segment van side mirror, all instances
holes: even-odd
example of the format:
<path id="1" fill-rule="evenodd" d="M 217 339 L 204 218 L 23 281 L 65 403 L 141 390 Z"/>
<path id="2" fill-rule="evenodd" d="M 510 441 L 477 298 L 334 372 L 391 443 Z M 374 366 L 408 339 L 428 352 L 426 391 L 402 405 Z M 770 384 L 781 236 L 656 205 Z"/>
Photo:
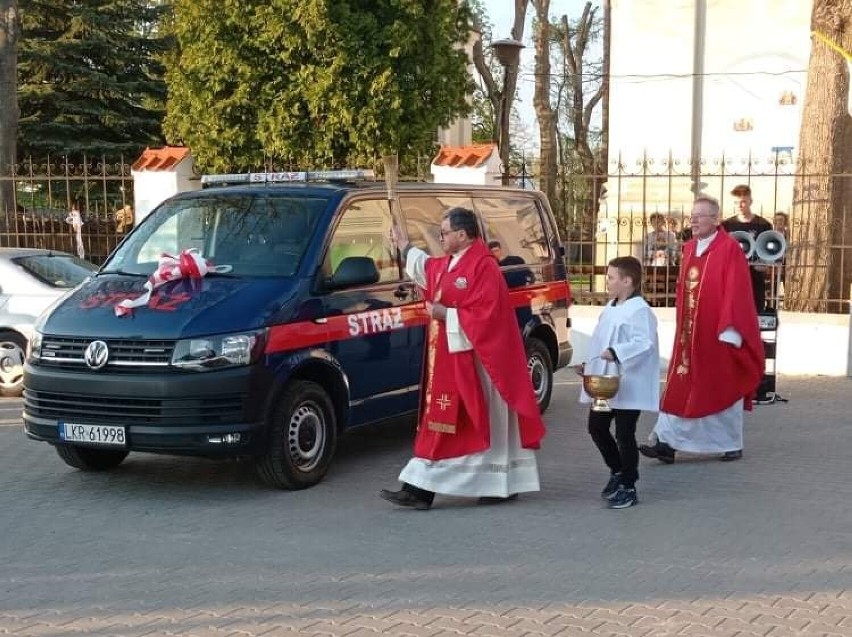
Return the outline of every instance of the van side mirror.
<path id="1" fill-rule="evenodd" d="M 377 283 L 381 277 L 373 259 L 369 257 L 357 256 L 345 257 L 338 266 L 334 273 L 326 282 L 326 287 L 333 289 L 340 289 Z"/>

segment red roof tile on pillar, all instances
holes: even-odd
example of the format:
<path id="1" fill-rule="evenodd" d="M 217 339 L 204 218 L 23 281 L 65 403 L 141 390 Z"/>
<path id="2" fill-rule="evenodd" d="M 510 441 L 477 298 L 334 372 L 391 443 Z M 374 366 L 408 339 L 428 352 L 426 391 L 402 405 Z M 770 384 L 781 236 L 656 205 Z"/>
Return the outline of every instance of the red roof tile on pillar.
<path id="1" fill-rule="evenodd" d="M 456 167 L 469 167 L 473 168 L 482 166 L 496 149 L 496 144 L 491 143 L 462 146 L 442 146 L 432 163 L 437 166 Z"/>
<path id="2" fill-rule="evenodd" d="M 131 165 L 132 170 L 166 170 L 172 168 L 189 155 L 190 151 L 189 147 L 177 147 L 165 146 L 167 147 L 153 149 L 147 148 L 137 160 Z"/>

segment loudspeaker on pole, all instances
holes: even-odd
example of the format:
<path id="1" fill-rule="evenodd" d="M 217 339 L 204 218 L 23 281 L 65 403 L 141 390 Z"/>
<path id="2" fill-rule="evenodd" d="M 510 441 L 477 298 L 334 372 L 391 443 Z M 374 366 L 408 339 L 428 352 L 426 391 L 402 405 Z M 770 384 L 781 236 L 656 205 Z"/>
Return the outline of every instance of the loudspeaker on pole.
<path id="1" fill-rule="evenodd" d="M 754 242 L 754 253 L 759 260 L 766 263 L 774 263 L 783 259 L 786 252 L 787 244 L 786 239 L 782 233 L 774 230 L 767 230 L 759 234 Z"/>
<path id="2" fill-rule="evenodd" d="M 749 232 L 743 231 L 735 231 L 730 233 L 730 236 L 738 242 L 747 260 L 750 260 L 755 254 L 756 247 L 754 238 Z"/>

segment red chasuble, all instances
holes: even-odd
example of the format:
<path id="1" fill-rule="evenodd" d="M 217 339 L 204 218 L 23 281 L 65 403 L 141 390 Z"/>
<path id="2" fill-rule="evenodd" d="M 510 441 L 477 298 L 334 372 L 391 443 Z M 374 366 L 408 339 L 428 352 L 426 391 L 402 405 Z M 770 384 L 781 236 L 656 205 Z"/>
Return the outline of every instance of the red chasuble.
<path id="1" fill-rule="evenodd" d="M 482 240 L 475 240 L 452 270 L 448 271 L 451 256 L 427 259 L 425 268 L 427 284 L 425 295 L 428 301 L 457 309 L 462 329 L 473 346 L 473 350 L 449 353 L 445 321 L 431 320 L 429 325 L 426 366 L 420 418 L 414 449 L 415 457 L 436 460 L 457 457 L 487 450 L 490 446 L 489 410 L 475 364 L 478 358 L 500 395 L 518 415 L 521 443 L 524 448 L 538 448 L 545 431 L 526 364 L 526 355 L 506 285 L 497 263 Z"/>
<path id="2" fill-rule="evenodd" d="M 764 371 L 764 352 L 759 330 L 757 315 L 752 296 L 749 266 L 738 243 L 721 229 L 701 257 L 696 256 L 697 239 L 685 243 L 682 264 L 677 286 L 677 317 L 673 355 L 669 365 L 666 388 L 661 403 L 662 412 L 686 418 L 698 418 L 717 413 L 731 406 L 742 397 L 748 410 Z M 719 336 L 728 327 L 733 327 L 743 338 L 742 346 L 738 348 L 719 340 Z"/>

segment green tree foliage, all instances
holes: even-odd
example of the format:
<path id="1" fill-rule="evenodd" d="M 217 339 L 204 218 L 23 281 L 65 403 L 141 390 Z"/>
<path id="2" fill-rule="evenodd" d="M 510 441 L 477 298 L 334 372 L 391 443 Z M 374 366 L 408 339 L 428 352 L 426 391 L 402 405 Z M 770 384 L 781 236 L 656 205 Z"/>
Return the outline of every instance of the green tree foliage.
<path id="1" fill-rule="evenodd" d="M 174 25 L 179 50 L 167 73 L 169 96 L 165 129 L 170 142 L 189 145 L 203 170 L 241 170 L 261 166 L 268 160 L 308 167 L 337 163 L 374 163 L 384 154 L 399 153 L 401 162 L 430 143 L 437 129 L 468 109 L 464 98 L 469 86 L 465 54 L 461 47 L 467 36 L 470 12 L 453 0 L 175 0 Z"/>
<path id="2" fill-rule="evenodd" d="M 20 110 L 18 156 L 54 153 L 77 155 L 84 153 L 115 156 L 121 153 L 133 155 L 146 146 L 162 144 L 161 124 L 164 112 L 165 94 L 164 68 L 160 60 L 169 43 L 157 26 L 167 8 L 166 3 L 146 0 L 20 0 L 22 31 L 18 54 L 18 95 Z"/>

